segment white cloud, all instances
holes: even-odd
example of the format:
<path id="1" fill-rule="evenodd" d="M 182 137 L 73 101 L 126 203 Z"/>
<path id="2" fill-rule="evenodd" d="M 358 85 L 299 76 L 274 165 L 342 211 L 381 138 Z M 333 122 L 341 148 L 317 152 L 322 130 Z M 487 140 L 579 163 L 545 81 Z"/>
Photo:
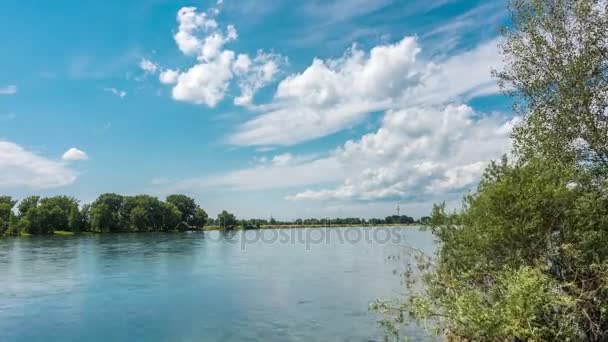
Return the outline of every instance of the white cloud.
<path id="1" fill-rule="evenodd" d="M 76 172 L 70 169 L 62 162 L 48 159 L 30 151 L 12 142 L 6 141 L 0 141 L 0 188 L 15 188 L 19 187 L 40 188 L 54 188 L 68 185 L 73 183 L 77 178 Z"/>
<path id="2" fill-rule="evenodd" d="M 1 86 L 0 89 L 0 95 L 13 95 L 17 93 L 18 89 L 19 88 L 15 85 L 8 85 L 6 86 Z"/>
<path id="3" fill-rule="evenodd" d="M 285 153 L 283 154 L 274 156 L 272 160 L 272 164 L 276 166 L 281 166 L 289 164 L 289 162 L 293 160 L 293 155 L 289 153 Z"/>
<path id="4" fill-rule="evenodd" d="M 234 98 L 234 104 L 241 106 L 250 106 L 257 91 L 263 88 L 275 80 L 280 71 L 282 65 L 287 64 L 287 59 L 278 54 L 270 53 L 266 53 L 259 50 L 255 58 L 252 61 L 247 54 L 240 54 L 237 58 L 233 66 L 233 70 L 239 78 L 238 84 L 241 92 L 240 96 Z"/>
<path id="5" fill-rule="evenodd" d="M 188 56 L 196 56 L 197 63 L 185 72 L 169 69 L 162 71 L 159 76 L 160 83 L 174 85 L 172 95 L 175 100 L 207 105 L 209 107 L 214 107 L 226 97 L 233 79 L 236 78 L 241 94 L 233 100 L 236 105 L 251 106 L 253 98 L 258 90 L 272 82 L 286 59 L 277 54 L 259 51 L 253 60 L 246 54 L 237 55 L 234 51 L 225 49 L 225 45 L 236 40 L 239 34 L 233 25 L 227 25 L 224 30 L 215 19 L 220 12 L 218 8 L 212 8 L 205 12 L 200 12 L 194 7 L 183 7 L 177 13 L 178 31 L 174 36 L 177 45 L 181 52 Z M 217 2 L 218 7 L 222 2 Z"/>
<path id="6" fill-rule="evenodd" d="M 88 159 L 88 155 L 83 151 L 79 149 L 73 147 L 68 150 L 62 155 L 62 159 L 66 161 L 71 161 L 86 160 Z"/>
<path id="7" fill-rule="evenodd" d="M 419 202 L 445 198 L 472 187 L 489 161 L 499 158 L 510 150 L 510 132 L 518 119 L 509 119 L 504 115 L 478 113 L 466 105 L 449 105 L 441 107 L 420 107 L 389 111 L 385 114 L 380 128 L 356 140 L 348 141 L 328 155 L 319 157 L 282 153 L 271 158 L 261 157 L 256 159 L 258 165 L 216 176 L 175 181 L 163 186 L 174 191 L 208 190 L 214 187 L 237 191 L 252 191 L 309 187 L 286 198 L 293 200 L 338 201 L 342 203 L 367 202 L 390 200 L 400 200 Z"/>
<path id="8" fill-rule="evenodd" d="M 155 74 L 158 69 L 158 65 L 152 61 L 148 59 L 144 58 L 142 58 L 139 63 L 139 67 L 146 73 L 151 74 Z"/>
<path id="9" fill-rule="evenodd" d="M 169 69 L 162 71 L 159 75 L 159 81 L 164 84 L 175 84 L 177 81 L 180 74 L 179 70 L 176 70 Z"/>
<path id="10" fill-rule="evenodd" d="M 197 55 L 202 48 L 203 42 L 197 35 L 200 31 L 207 32 L 217 29 L 218 25 L 216 21 L 205 12 L 198 13 L 196 7 L 183 7 L 178 11 L 177 20 L 179 24 L 178 31 L 174 36 L 174 38 L 180 50 L 187 55 Z"/>
<path id="11" fill-rule="evenodd" d="M 510 150 L 510 131 L 517 119 L 509 120 L 500 115 L 479 116 L 467 105 L 449 105 L 442 110 L 429 107 L 414 108 L 387 112 L 380 127 L 376 132 L 368 134 L 356 141 L 349 141 L 336 151 L 335 158 L 346 168 L 357 171 L 354 175 L 347 177 L 342 184 L 334 188 L 303 191 L 289 198 L 297 200 L 379 200 L 417 196 L 432 196 L 467 189 L 477 182 L 481 173 L 489 161 L 497 158 Z"/>
<path id="12" fill-rule="evenodd" d="M 234 60 L 234 52 L 227 50 L 222 52 L 220 56 L 208 63 L 197 64 L 177 77 L 177 82 L 173 89 L 173 98 L 177 100 L 191 102 L 197 104 L 205 104 L 210 107 L 216 106 L 224 97 L 228 89 L 229 83 L 233 76 L 231 66 Z"/>
<path id="13" fill-rule="evenodd" d="M 125 91 L 117 89 L 117 88 L 108 87 L 103 89 L 104 91 L 109 92 L 121 98 L 124 98 L 127 94 Z"/>
<path id="14" fill-rule="evenodd" d="M 197 12 L 196 7 L 184 7 L 179 10 L 177 15 L 178 27 L 178 32 L 173 36 L 179 48 L 184 54 L 196 56 L 199 61 L 209 62 L 219 55 L 222 51 L 225 44 L 235 40 L 239 37 L 234 25 L 228 25 L 225 31 L 222 31 L 214 17 L 219 13 L 219 9 L 213 8 L 206 12 Z"/>
<path id="15" fill-rule="evenodd" d="M 273 102 L 267 106 L 270 110 L 242 124 L 229 139 L 232 144 L 261 146 L 268 145 L 291 145 L 337 132 L 358 123 L 370 112 L 402 108 L 406 106 L 444 104 L 455 100 L 474 97 L 498 92 L 498 88 L 490 76 L 490 66 L 500 66 L 500 57 L 494 40 L 472 50 L 436 63 L 417 60 L 421 50 L 415 37 L 406 37 L 397 43 L 377 46 L 367 53 L 354 46 L 338 59 L 325 61 L 317 59 L 302 73 L 291 75 L 279 83 Z"/>

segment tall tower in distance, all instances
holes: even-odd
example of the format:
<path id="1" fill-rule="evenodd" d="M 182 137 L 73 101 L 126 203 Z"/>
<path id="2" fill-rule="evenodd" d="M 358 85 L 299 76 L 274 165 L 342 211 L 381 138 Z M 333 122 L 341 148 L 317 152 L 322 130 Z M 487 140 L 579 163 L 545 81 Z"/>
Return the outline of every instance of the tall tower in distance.
<path id="1" fill-rule="evenodd" d="M 400 216 L 400 206 L 398 203 L 396 207 L 397 212 L 397 216 Z"/>

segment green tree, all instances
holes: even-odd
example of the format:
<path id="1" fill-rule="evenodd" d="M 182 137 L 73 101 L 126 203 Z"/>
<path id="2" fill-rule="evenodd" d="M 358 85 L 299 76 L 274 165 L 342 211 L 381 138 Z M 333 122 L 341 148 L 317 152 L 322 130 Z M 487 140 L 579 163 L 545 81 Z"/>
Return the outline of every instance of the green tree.
<path id="1" fill-rule="evenodd" d="M 462 211 L 447 213 L 444 205 L 436 206 L 430 219 L 430 229 L 440 242 L 436 262 L 416 254 L 417 271 L 408 268 L 404 273 L 412 294 L 419 289 L 411 275 L 420 275 L 427 287 L 399 303 L 378 302 L 374 307 L 388 314 L 390 326 L 408 316 L 418 319 L 433 319 L 448 339 L 461 340 L 528 341 L 608 341 L 608 162 L 608 48 L 608 11 L 604 0 L 516 0 L 511 3 L 512 26 L 504 31 L 505 69 L 497 74 L 503 87 L 514 98 L 516 111 L 524 118 L 513 133 L 515 161 L 492 163 L 486 170 L 475 193 L 466 196 Z"/>
<path id="2" fill-rule="evenodd" d="M 512 25 L 504 30 L 505 39 L 502 48 L 506 64 L 505 69 L 497 73 L 502 87 L 515 101 L 515 109 L 526 121 L 515 129 L 514 149 L 522 160 L 532 158 L 540 154 L 549 160 L 574 161 L 586 161 L 580 166 L 594 166 L 599 164 L 608 168 L 608 118 L 605 111 L 608 106 L 608 71 L 606 64 L 608 53 L 605 40 L 608 30 L 608 18 L 604 0 L 516 0 L 511 2 Z"/>
<path id="3" fill-rule="evenodd" d="M 19 204 L 17 208 L 18 208 L 18 216 L 19 218 L 23 218 L 31 208 L 37 207 L 39 203 L 40 197 L 41 196 L 29 196 L 22 200 Z"/>
<path id="4" fill-rule="evenodd" d="M 203 228 L 206 224 L 208 218 L 208 214 L 202 209 L 201 208 L 197 208 L 191 223 L 191 226 L 198 228 Z"/>
<path id="5" fill-rule="evenodd" d="M 12 209 L 17 202 L 10 196 L 0 196 L 0 235 L 2 235 L 8 228 L 12 212 Z"/>
<path id="6" fill-rule="evenodd" d="M 5 233 L 8 235 L 12 236 L 16 236 L 20 235 L 21 230 L 19 225 L 20 221 L 16 215 L 15 214 L 11 212 L 9 220 L 9 223 L 7 231 Z"/>
<path id="7" fill-rule="evenodd" d="M 128 230 L 129 220 L 128 222 L 129 217 L 124 208 L 125 200 L 123 196 L 116 194 L 110 193 L 101 195 L 90 205 L 90 226 L 91 231 L 103 233 L 110 232 L 118 232 Z"/>
<path id="8" fill-rule="evenodd" d="M 170 203 L 164 203 L 164 201 L 161 205 L 161 225 L 160 229 L 163 231 L 184 230 L 189 227 L 183 225 L 182 217 L 183 217 L 181 212 L 174 204 Z"/>
<path id="9" fill-rule="evenodd" d="M 52 231 L 59 230 L 63 231 L 80 232 L 82 223 L 80 219 L 80 215 L 77 200 L 67 196 L 56 196 L 54 197 L 46 198 L 42 199 L 37 207 L 43 218 L 42 224 L 46 226 L 43 230 L 48 231 Z"/>
<path id="10" fill-rule="evenodd" d="M 195 202 L 195 200 L 187 196 L 179 194 L 175 194 L 167 197 L 166 202 L 170 203 L 177 207 L 177 208 L 182 214 L 181 220 L 187 224 L 193 226 L 194 218 L 198 206 Z"/>
<path id="11" fill-rule="evenodd" d="M 219 214 L 217 219 L 218 223 L 222 229 L 228 230 L 232 230 L 236 227 L 238 223 L 236 218 L 235 215 L 228 212 L 224 210 Z"/>
<path id="12" fill-rule="evenodd" d="M 16 200 L 12 200 L 14 199 L 10 196 L 0 196 L 0 203 L 9 205 L 12 209 L 17 202 Z"/>

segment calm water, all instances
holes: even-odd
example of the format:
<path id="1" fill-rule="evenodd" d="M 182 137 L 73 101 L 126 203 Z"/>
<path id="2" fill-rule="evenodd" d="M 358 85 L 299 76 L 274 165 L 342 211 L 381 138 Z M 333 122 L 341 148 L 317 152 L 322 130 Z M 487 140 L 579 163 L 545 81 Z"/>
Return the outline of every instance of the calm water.
<path id="1" fill-rule="evenodd" d="M 384 242 L 384 234 L 373 244 L 358 238 L 354 228 L 347 231 L 314 229 L 308 244 L 298 242 L 297 230 L 263 231 L 264 239 L 256 231 L 234 236 L 217 232 L 174 234 L 131 234 L 37 237 L 0 239 L 0 341 L 342 341 L 383 341 L 383 333 L 377 323 L 378 316 L 368 311 L 368 303 L 376 298 L 397 296 L 403 289 L 393 271 L 399 266 L 386 258 L 401 253 L 405 244 L 433 252 L 431 234 L 411 228 L 398 228 L 400 241 Z M 415 340 L 424 339 L 425 333 L 418 327 L 408 327 L 405 332 Z"/>

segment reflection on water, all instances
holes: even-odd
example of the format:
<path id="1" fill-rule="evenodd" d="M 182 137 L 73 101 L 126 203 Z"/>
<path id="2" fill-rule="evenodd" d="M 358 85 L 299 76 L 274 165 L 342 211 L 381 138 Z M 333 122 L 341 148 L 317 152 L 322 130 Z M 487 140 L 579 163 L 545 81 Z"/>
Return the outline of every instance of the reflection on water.
<path id="1" fill-rule="evenodd" d="M 411 228 L 396 228 L 400 240 L 377 237 L 355 239 L 357 232 L 348 239 L 340 229 L 294 230 L 168 234 L 125 234 L 10 238 L 0 239 L 0 341 L 214 341 L 218 340 L 275 341 L 367 341 L 383 340 L 383 331 L 378 327 L 376 314 L 368 312 L 368 303 L 376 298 L 398 296 L 403 289 L 393 271 L 397 266 L 386 258 L 400 253 L 406 244 L 432 253 L 433 246 L 430 234 Z M 416 327 L 409 327 L 406 332 L 415 340 L 424 339 L 425 333 Z M 303 240 L 279 238 L 297 236 L 304 233 Z"/>

